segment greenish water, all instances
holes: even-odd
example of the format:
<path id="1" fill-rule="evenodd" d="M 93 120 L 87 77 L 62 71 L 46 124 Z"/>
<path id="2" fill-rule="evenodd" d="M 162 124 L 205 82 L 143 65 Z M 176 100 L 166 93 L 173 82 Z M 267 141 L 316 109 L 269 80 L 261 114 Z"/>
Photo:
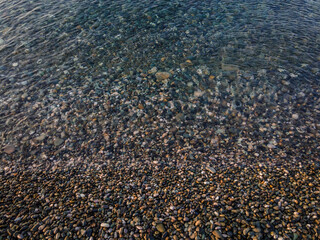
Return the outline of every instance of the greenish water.
<path id="1" fill-rule="evenodd" d="M 313 82 L 319 81 L 320 5 L 318 1 L 80 1 L 60 1 L 53 3 L 49 1 L 1 1 L 0 6 L 1 28 L 1 45 L 1 78 L 13 81 L 29 80 L 36 77 L 39 81 L 50 82 L 52 77 L 63 77 L 65 71 L 78 78 L 79 73 L 88 76 L 94 76 L 115 69 L 126 73 L 140 69 L 146 70 L 154 66 L 163 69 L 180 69 L 187 59 L 192 60 L 192 66 L 187 69 L 186 75 L 195 75 L 200 82 L 207 80 L 195 72 L 200 68 L 208 68 L 208 73 L 216 75 L 223 74 L 222 64 L 237 64 L 241 73 L 255 74 L 266 71 L 269 81 L 279 81 L 281 76 L 276 76 L 278 69 L 283 69 L 289 74 L 297 75 L 296 83 Z M 11 65 L 15 63 L 20 63 L 16 69 Z"/>
<path id="2" fill-rule="evenodd" d="M 144 152 L 151 158 L 174 153 L 178 144 L 187 145 L 186 152 L 192 152 L 193 147 L 203 154 L 210 154 L 217 150 L 220 141 L 231 148 L 242 149 L 247 153 L 247 149 L 264 152 L 269 147 L 278 153 L 279 148 L 274 144 L 295 128 L 298 147 L 300 140 L 316 141 L 318 137 L 320 58 L 320 1 L 163 1 L 26 1 L 0 1 L 0 116 L 3 146 L 12 143 L 20 148 L 15 152 L 32 159 L 45 154 L 44 159 L 68 159 L 68 155 L 94 156 L 102 148 L 102 156 L 110 157 L 120 155 L 139 156 Z M 171 136 L 163 142 L 158 139 L 172 127 L 177 127 L 179 136 Z M 166 72 L 171 77 L 161 80 L 156 77 L 155 72 Z M 257 143 L 254 147 L 240 143 L 251 138 Z M 129 145 L 131 136 L 139 135 L 138 142 Z M 149 137 L 140 132 L 141 129 L 154 134 Z M 287 145 L 288 150 L 295 147 Z M 310 133 L 313 137 L 304 137 Z"/>

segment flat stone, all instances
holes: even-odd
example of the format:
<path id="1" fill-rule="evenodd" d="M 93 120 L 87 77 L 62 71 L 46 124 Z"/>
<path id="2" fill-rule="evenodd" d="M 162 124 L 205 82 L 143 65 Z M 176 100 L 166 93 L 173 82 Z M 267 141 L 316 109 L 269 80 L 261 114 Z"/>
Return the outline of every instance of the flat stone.
<path id="1" fill-rule="evenodd" d="M 203 91 L 195 91 L 194 94 L 195 97 L 199 97 L 203 96 L 205 92 Z"/>
<path id="2" fill-rule="evenodd" d="M 157 230 L 162 233 L 165 232 L 165 229 L 163 224 L 161 223 L 159 224 L 157 224 L 156 227 Z"/>
<path id="3" fill-rule="evenodd" d="M 195 226 L 197 226 L 201 225 L 201 220 L 197 220 L 199 221 L 196 221 Z"/>
<path id="4" fill-rule="evenodd" d="M 3 148 L 3 151 L 8 154 L 12 154 L 15 150 L 15 147 L 13 145 L 9 144 L 7 145 Z"/>
<path id="5" fill-rule="evenodd" d="M 274 144 L 270 143 L 266 146 L 271 149 L 276 148 L 276 146 Z"/>
<path id="6" fill-rule="evenodd" d="M 39 141 L 43 141 L 46 137 L 47 135 L 44 133 L 41 134 L 41 135 L 35 138 L 35 140 Z"/>
<path id="7" fill-rule="evenodd" d="M 296 112 L 295 114 L 292 114 L 292 118 L 296 120 L 300 117 L 299 116 Z"/>
<path id="8" fill-rule="evenodd" d="M 108 228 L 110 225 L 107 223 L 101 223 L 101 225 L 99 226 L 103 227 Z"/>
<path id="9" fill-rule="evenodd" d="M 232 64 L 222 64 L 221 66 L 223 71 L 237 71 L 239 70 L 239 66 Z"/>
<path id="10" fill-rule="evenodd" d="M 222 239 L 223 237 L 220 231 L 219 230 L 215 230 L 212 232 L 213 234 L 216 238 L 217 239 Z"/>
<path id="11" fill-rule="evenodd" d="M 64 140 L 59 138 L 55 138 L 54 143 L 55 146 L 57 146 L 61 145 L 64 141 Z"/>
<path id="12" fill-rule="evenodd" d="M 171 75 L 170 73 L 166 72 L 157 72 L 155 75 L 158 81 L 159 80 L 160 81 L 168 79 Z"/>
<path id="13" fill-rule="evenodd" d="M 210 167 L 206 167 L 206 170 L 210 171 L 212 173 L 216 173 L 216 170 L 214 168 Z"/>

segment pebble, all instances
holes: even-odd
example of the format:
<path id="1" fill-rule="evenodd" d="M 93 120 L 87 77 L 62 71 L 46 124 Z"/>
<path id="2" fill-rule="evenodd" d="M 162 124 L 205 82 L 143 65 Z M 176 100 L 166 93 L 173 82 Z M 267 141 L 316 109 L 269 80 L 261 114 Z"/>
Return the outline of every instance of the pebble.
<path id="1" fill-rule="evenodd" d="M 295 114 L 292 114 L 292 118 L 296 120 L 300 117 L 299 116 L 296 112 Z"/>
<path id="2" fill-rule="evenodd" d="M 166 231 L 164 226 L 161 222 L 160 224 L 158 224 L 157 223 L 156 228 L 160 233 L 164 233 Z"/>
<path id="3" fill-rule="evenodd" d="M 157 72 L 155 75 L 158 81 L 162 81 L 167 79 L 172 75 L 168 72 Z"/>
<path id="4" fill-rule="evenodd" d="M 206 171 L 207 170 L 212 173 L 214 173 L 212 174 L 216 173 L 216 170 L 212 167 L 206 167 Z"/>
<path id="5" fill-rule="evenodd" d="M 64 141 L 63 139 L 59 138 L 55 138 L 54 141 L 54 145 L 57 146 L 61 145 Z"/>
<path id="6" fill-rule="evenodd" d="M 216 238 L 217 239 L 223 239 L 223 237 L 220 231 L 219 230 L 215 230 L 212 232 L 213 234 Z"/>
<path id="7" fill-rule="evenodd" d="M 157 72 L 157 67 L 155 67 L 151 68 L 148 72 L 149 74 L 153 74 Z"/>
<path id="8" fill-rule="evenodd" d="M 99 226 L 106 228 L 110 227 L 109 226 L 109 224 L 107 223 L 101 223 L 101 225 Z"/>
<path id="9" fill-rule="evenodd" d="M 47 136 L 47 134 L 43 133 L 41 135 L 35 138 L 37 141 L 43 141 Z"/>
<path id="10" fill-rule="evenodd" d="M 8 154 L 12 154 L 15 150 L 15 147 L 13 145 L 9 144 L 7 145 L 3 148 L 3 151 Z"/>
<path id="11" fill-rule="evenodd" d="M 195 91 L 194 94 L 195 97 L 199 97 L 203 96 L 205 92 L 203 91 Z"/>
<path id="12" fill-rule="evenodd" d="M 18 234 L 17 237 L 19 239 L 23 239 L 25 237 L 21 234 Z"/>
<path id="13" fill-rule="evenodd" d="M 201 220 L 198 220 L 195 222 L 195 226 L 197 226 L 201 225 Z"/>
<path id="14" fill-rule="evenodd" d="M 222 70 L 227 71 L 237 71 L 239 70 L 239 66 L 232 64 L 225 64 L 223 62 L 221 66 Z"/>

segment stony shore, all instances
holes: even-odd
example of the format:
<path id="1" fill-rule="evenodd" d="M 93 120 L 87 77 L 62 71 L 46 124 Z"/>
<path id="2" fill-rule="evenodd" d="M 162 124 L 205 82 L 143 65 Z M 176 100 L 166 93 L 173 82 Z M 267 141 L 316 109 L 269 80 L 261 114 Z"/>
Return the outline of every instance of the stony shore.
<path id="1" fill-rule="evenodd" d="M 320 50 L 320 1 L 218 1 L 143 0 L 113 1 L 99 0 L 37 1 L 15 0 L 0 2 L 0 240 L 26 239 L 102 239 L 191 239 L 320 240 Z"/>
<path id="2" fill-rule="evenodd" d="M 318 239 L 320 235 L 319 220 L 319 190 L 320 168 L 319 164 L 309 160 L 304 163 L 289 164 L 283 159 L 273 159 L 274 164 L 266 163 L 248 163 L 244 160 L 237 162 L 231 160 L 236 157 L 225 155 L 229 162 L 224 165 L 217 163 L 215 169 L 193 161 L 172 162 L 168 161 L 134 161 L 122 160 L 85 169 L 83 164 L 65 169 L 57 165 L 53 170 L 18 172 L 1 177 L 0 197 L 1 201 L 0 238 L 5 239 L 296 239 Z"/>
<path id="3" fill-rule="evenodd" d="M 43 96 L 43 101 L 30 105 L 26 115 L 20 119 L 7 117 L 5 135 L 9 138 L 16 139 L 5 145 L 1 154 L 0 211 L 0 239 L 295 239 L 318 239 L 320 235 L 319 221 L 320 173 L 319 155 L 318 90 L 304 87 L 299 94 L 286 95 L 290 89 L 290 82 L 280 83 L 278 92 L 259 94 L 260 88 L 255 92 L 246 91 L 247 85 L 237 85 L 236 94 L 242 93 L 242 99 L 253 99 L 230 106 L 230 95 L 223 95 L 223 91 L 217 91 L 215 96 L 193 83 L 174 81 L 178 75 L 174 72 L 160 72 L 154 68 L 145 73 L 141 72 L 129 81 L 130 76 L 94 83 L 103 85 L 99 98 L 97 89 L 90 85 L 65 92 L 67 82 L 63 82 L 50 91 L 51 95 Z M 17 103 L 27 106 L 30 97 Z M 277 102 L 270 101 L 274 96 L 278 98 Z"/>

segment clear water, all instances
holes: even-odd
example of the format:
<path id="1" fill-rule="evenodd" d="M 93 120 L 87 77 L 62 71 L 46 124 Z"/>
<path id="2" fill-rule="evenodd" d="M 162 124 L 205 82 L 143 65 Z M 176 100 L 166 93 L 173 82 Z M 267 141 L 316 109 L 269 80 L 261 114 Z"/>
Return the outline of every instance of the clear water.
<path id="1" fill-rule="evenodd" d="M 0 0 L 0 116 L 3 145 L 10 143 L 19 146 L 20 152 L 52 155 L 46 147 L 33 147 L 30 141 L 42 134 L 46 133 L 46 144 L 58 149 L 52 142 L 55 137 L 63 135 L 64 144 L 71 144 L 75 155 L 83 142 L 100 142 L 90 148 L 101 147 L 105 130 L 109 131 L 111 138 L 117 139 L 115 123 L 137 122 L 140 127 L 147 129 L 139 116 L 122 109 L 136 107 L 141 103 L 145 105 L 162 91 L 170 95 L 169 102 L 185 105 L 193 103 L 203 110 L 189 112 L 185 118 L 173 111 L 160 114 L 151 121 L 166 121 L 168 126 L 176 125 L 178 121 L 185 123 L 184 129 L 191 128 L 198 124 L 200 128 L 218 135 L 236 136 L 233 141 L 238 141 L 244 134 L 241 127 L 246 120 L 234 121 L 229 115 L 242 116 L 256 123 L 266 122 L 271 123 L 277 122 L 278 134 L 286 134 L 288 130 L 283 130 L 282 125 L 310 128 L 317 132 L 317 122 L 319 118 L 320 40 L 320 1 L 287 1 L 215 1 L 138 0 L 128 1 L 47 1 Z M 151 86 L 144 88 L 154 76 L 149 72 L 154 66 L 159 71 L 171 72 L 171 78 L 153 91 Z M 257 139 L 265 139 L 266 145 L 273 138 L 261 130 Z M 94 114 L 102 118 L 98 124 L 85 122 Z M 92 130 L 87 132 L 73 128 L 83 122 Z M 102 107 L 109 101 L 116 107 L 112 110 Z M 299 113 L 299 122 L 293 122 L 292 115 Z M 160 109 L 167 108 L 167 103 L 159 102 Z M 140 99 L 135 102 L 132 92 Z M 129 135 L 137 130 L 132 126 Z M 250 129 L 258 130 L 261 126 L 254 126 Z M 123 97 L 113 96 L 116 91 Z M 146 146 L 153 147 L 151 143 L 147 141 Z M 40 124 L 45 117 L 47 123 Z M 126 141 L 122 135 L 122 144 Z M 148 77 L 143 79 L 142 73 Z M 110 148 L 116 149 L 117 144 Z M 124 106 L 124 101 L 130 101 Z"/>

